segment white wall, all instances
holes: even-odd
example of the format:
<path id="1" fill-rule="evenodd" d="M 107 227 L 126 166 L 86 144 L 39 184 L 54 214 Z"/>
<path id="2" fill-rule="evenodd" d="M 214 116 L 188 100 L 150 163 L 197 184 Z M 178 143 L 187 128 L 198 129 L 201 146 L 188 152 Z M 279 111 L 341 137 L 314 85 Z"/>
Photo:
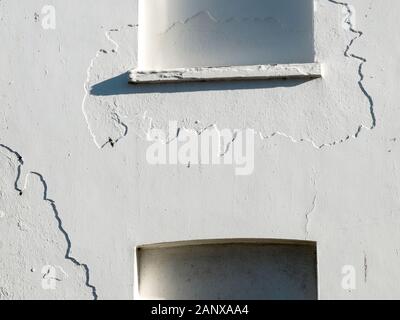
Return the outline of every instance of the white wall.
<path id="1" fill-rule="evenodd" d="M 397 76 L 399 67 L 400 34 L 396 32 L 400 2 L 393 0 L 348 0 L 355 10 L 354 30 L 362 30 L 362 35 L 346 29 L 344 7 L 327 0 L 316 0 L 315 27 L 316 60 L 323 64 L 324 74 L 322 79 L 310 81 L 284 81 L 136 86 L 128 85 L 126 72 L 137 66 L 137 3 L 133 0 L 48 1 L 56 8 L 57 25 L 54 30 L 43 30 L 41 9 L 47 3 L 37 0 L 28 1 L 2 0 L 0 4 L 0 141 L 2 145 L 0 159 L 0 298 L 74 298 L 133 299 L 134 277 L 134 247 L 142 244 L 200 239 L 246 238 L 314 240 L 318 244 L 319 297 L 323 299 L 400 298 L 399 240 L 400 204 L 399 165 L 399 94 Z M 214 124 L 220 129 L 254 129 L 257 133 L 255 143 L 255 169 L 253 175 L 238 177 L 233 166 L 148 165 L 146 151 L 150 144 L 144 137 L 150 126 L 167 129 L 169 120 L 176 120 L 181 128 L 200 130 Z M 56 290 L 43 290 L 41 269 L 48 264 L 56 267 Z M 352 265 L 356 273 L 356 288 L 348 291 L 342 288 L 342 267 Z M 18 156 L 5 147 L 11 148 L 23 157 L 23 165 L 19 166 Z"/>

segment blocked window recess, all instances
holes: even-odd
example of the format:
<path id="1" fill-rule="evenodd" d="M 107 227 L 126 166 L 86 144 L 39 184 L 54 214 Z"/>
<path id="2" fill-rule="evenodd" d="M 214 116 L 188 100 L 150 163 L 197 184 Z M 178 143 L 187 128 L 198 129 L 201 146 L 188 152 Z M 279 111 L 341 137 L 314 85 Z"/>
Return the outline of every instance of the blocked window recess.
<path id="1" fill-rule="evenodd" d="M 282 300 L 286 299 L 307 300 L 314 300 L 318 299 L 317 278 L 317 251 L 315 242 L 265 240 L 220 240 L 216 241 L 204 241 L 175 243 L 145 246 L 137 248 L 136 256 L 137 268 L 136 272 L 137 278 L 136 299 L 145 299 L 234 300 L 263 299 Z"/>
<path id="2" fill-rule="evenodd" d="M 321 76 L 321 66 L 315 62 L 314 37 L 314 0 L 217 0 L 139 0 L 138 67 L 130 72 L 130 82 L 137 83 L 225 80 L 293 78 L 315 78 Z"/>

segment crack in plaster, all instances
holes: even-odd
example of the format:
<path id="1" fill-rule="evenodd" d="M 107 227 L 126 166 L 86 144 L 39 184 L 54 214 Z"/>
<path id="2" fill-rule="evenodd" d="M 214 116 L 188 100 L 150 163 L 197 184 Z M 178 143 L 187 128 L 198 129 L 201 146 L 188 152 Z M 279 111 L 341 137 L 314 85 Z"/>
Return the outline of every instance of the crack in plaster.
<path id="1" fill-rule="evenodd" d="M 165 141 L 157 137 L 150 139 L 150 131 L 155 129 L 153 122 L 153 118 L 147 116 L 147 112 L 145 112 L 142 119 L 149 119 L 149 125 L 147 132 L 143 130 L 147 141 L 156 141 L 161 143 L 165 145 L 168 145 L 178 139 L 181 133 L 185 131 L 188 132 L 195 132 L 199 137 L 208 130 L 215 130 L 221 138 L 221 130 L 219 129 L 217 124 L 211 124 L 207 126 L 200 129 L 189 128 L 182 126 L 177 128 L 177 131 L 175 135 L 171 137 L 167 137 Z M 222 158 L 226 156 L 230 150 L 236 140 L 239 132 L 235 130 L 232 135 L 232 139 L 226 143 L 225 142 L 225 146 L 221 144 L 222 147 L 220 151 L 219 157 Z M 139 134 L 135 134 L 140 138 L 143 138 Z M 190 161 L 187 167 L 190 168 Z"/>
<path id="2" fill-rule="evenodd" d="M 91 289 L 93 298 L 95 300 L 99 299 L 96 291 L 96 287 L 90 284 L 90 272 L 89 267 L 85 264 L 81 263 L 75 258 L 70 254 L 72 246 L 70 238 L 67 232 L 64 228 L 56 204 L 54 200 L 49 199 L 47 195 L 48 189 L 47 183 L 42 175 L 36 172 L 31 171 L 25 176 L 25 180 L 23 189 L 19 188 L 19 183 L 21 176 L 22 167 L 24 164 L 24 160 L 20 154 L 4 144 L 0 144 L 0 148 L 2 148 L 6 150 L 17 157 L 18 164 L 17 171 L 17 176 L 14 183 L 14 187 L 21 197 L 24 189 L 25 190 L 27 186 L 28 175 L 36 175 L 39 179 L 43 186 L 43 200 L 49 203 L 51 207 L 58 224 L 58 228 L 64 236 L 67 243 L 67 250 L 65 254 L 65 259 L 70 261 L 78 267 L 82 267 L 85 271 L 86 280 L 85 285 Z"/>
<path id="3" fill-rule="evenodd" d="M 165 34 L 172 30 L 174 28 L 179 25 L 185 25 L 194 20 L 203 16 L 204 16 L 212 22 L 221 24 L 224 23 L 230 23 L 234 22 L 238 23 L 251 21 L 256 22 L 270 22 L 278 24 L 282 29 L 286 28 L 286 26 L 280 21 L 274 17 L 257 18 L 257 17 L 253 18 L 249 18 L 245 17 L 239 20 L 234 17 L 229 18 L 224 20 L 220 20 L 213 16 L 210 11 L 206 10 L 205 10 L 198 12 L 190 17 L 183 20 L 177 21 L 173 23 L 168 27 L 167 27 L 165 31 L 159 34 Z"/>
<path id="4" fill-rule="evenodd" d="M 227 154 L 234 143 L 236 141 L 238 133 L 236 130 L 233 134 L 232 140 L 226 144 L 225 150 L 220 154 L 220 157 L 224 157 Z M 215 127 L 217 131 L 218 129 L 216 128 L 216 124 Z"/>
<path id="5" fill-rule="evenodd" d="M 43 274 L 42 279 L 53 279 L 60 282 L 68 278 L 69 277 L 68 275 L 62 267 L 57 265 L 58 266 L 54 266 L 59 269 L 63 275 L 63 278 L 59 278 L 55 276 L 49 276 L 51 272 L 51 267 L 48 268 L 46 273 Z M 31 269 L 31 272 L 34 272 L 34 270 L 32 271 Z"/>
<path id="6" fill-rule="evenodd" d="M 310 208 L 306 211 L 305 216 L 305 227 L 304 225 L 305 231 L 305 240 L 308 240 L 310 231 L 309 228 L 310 223 L 311 219 L 311 216 L 314 212 L 316 208 L 317 202 L 318 193 L 317 189 L 318 190 L 316 182 L 316 174 L 314 171 L 314 178 L 312 178 L 312 182 L 314 191 L 314 194 L 312 202 Z"/>
<path id="7" fill-rule="evenodd" d="M 349 58 L 353 58 L 357 60 L 361 61 L 358 71 L 360 78 L 358 82 L 360 88 L 363 93 L 367 98 L 369 102 L 370 106 L 370 110 L 372 121 L 372 126 L 366 129 L 374 129 L 376 126 L 376 117 L 374 109 L 374 103 L 373 99 L 366 89 L 363 83 L 365 76 L 362 70 L 364 65 L 367 61 L 367 59 L 363 57 L 350 53 L 351 48 L 355 41 L 363 36 L 363 32 L 355 29 L 355 25 L 354 27 L 352 21 L 353 12 L 350 5 L 347 3 L 339 2 L 335 0 L 327 0 L 333 3 L 344 6 L 346 8 L 348 15 L 346 18 L 345 23 L 349 25 L 349 30 L 356 35 L 350 42 L 347 46 L 344 53 L 345 57 Z"/>
<path id="8" fill-rule="evenodd" d="M 58 228 L 63 234 L 67 243 L 67 250 L 65 255 L 65 259 L 70 261 L 79 267 L 83 267 L 85 271 L 86 275 L 86 286 L 91 289 L 94 300 L 97 300 L 98 296 L 96 291 L 96 287 L 90 284 L 90 272 L 87 264 L 80 263 L 79 261 L 70 254 L 72 246 L 72 244 L 69 236 L 62 224 L 62 221 L 60 217 L 59 212 L 56 206 L 55 201 L 47 197 L 48 188 L 47 184 L 43 176 L 36 172 L 31 172 L 31 174 L 36 175 L 40 180 L 43 186 L 44 190 L 43 196 L 43 200 L 48 202 L 52 208 L 56 219 L 58 223 Z"/>
<path id="9" fill-rule="evenodd" d="M 0 148 L 2 148 L 6 150 L 10 153 L 16 156 L 17 158 L 18 164 L 19 162 L 17 169 L 17 175 L 16 179 L 14 183 L 14 189 L 18 192 L 21 197 L 22 195 L 22 190 L 18 187 L 18 183 L 20 179 L 21 175 L 22 167 L 24 164 L 24 162 L 22 156 L 17 152 L 13 150 L 9 147 L 3 144 L 0 144 Z"/>
<path id="10" fill-rule="evenodd" d="M 364 251 L 364 282 L 366 283 L 368 279 L 368 266 L 367 255 Z"/>
<path id="11" fill-rule="evenodd" d="M 112 139 L 110 136 L 109 139 L 104 144 L 100 146 L 100 149 L 104 148 L 106 145 L 111 144 L 109 145 L 113 148 L 116 144 L 117 143 L 128 134 L 129 129 L 128 125 L 127 125 L 121 120 L 121 116 L 115 111 L 114 110 L 111 114 L 111 118 L 114 122 L 114 126 L 118 128 L 121 128 L 121 126 L 124 130 L 121 134 L 119 138 L 115 139 Z M 117 126 L 118 124 L 119 126 L 119 127 Z"/>
<path id="12" fill-rule="evenodd" d="M 305 217 L 306 221 L 305 226 L 305 240 L 307 240 L 309 236 L 309 229 L 310 219 L 312 214 L 315 210 L 316 208 L 317 194 L 315 194 L 313 198 L 312 204 L 310 209 L 306 212 Z"/>
<path id="13" fill-rule="evenodd" d="M 90 81 L 91 71 L 94 65 L 94 62 L 98 57 L 101 53 L 101 48 L 96 54 L 94 58 L 91 59 L 89 66 L 87 70 L 87 76 L 83 86 L 84 87 L 84 91 L 85 93 L 82 102 L 81 109 L 82 107 L 82 112 L 84 116 L 89 132 L 96 146 L 100 149 L 103 147 L 97 143 L 95 134 L 94 133 L 91 127 L 88 115 L 86 112 L 85 107 L 85 103 L 87 98 L 89 94 L 89 90 L 88 86 Z"/>
<path id="14" fill-rule="evenodd" d="M 110 136 L 109 141 L 109 142 L 112 147 L 120 140 L 125 137 L 128 133 L 129 129 L 128 125 L 127 125 L 121 120 L 121 116 L 115 111 L 113 111 L 111 115 L 112 120 L 113 120 L 115 125 L 117 128 L 121 128 L 121 126 L 124 130 L 119 138 L 113 140 Z M 115 100 L 114 99 L 114 104 L 117 109 L 118 107 Z M 105 145 L 101 146 L 104 147 Z"/>
<path id="15" fill-rule="evenodd" d="M 53 276 L 49 276 L 51 271 L 51 268 L 48 268 L 47 272 L 43 274 L 42 279 L 52 279 L 60 282 L 63 281 L 59 278 Z"/>
<path id="16" fill-rule="evenodd" d="M 167 136 L 165 141 L 157 137 L 150 139 L 150 131 L 156 128 L 153 123 L 153 118 L 147 115 L 147 111 L 144 111 L 142 118 L 143 122 L 148 122 L 148 126 L 147 130 L 142 130 L 146 138 L 143 138 L 140 134 L 136 133 L 136 136 L 142 139 L 149 141 L 156 141 L 161 143 L 165 145 L 168 145 L 178 139 L 181 133 L 185 131 L 190 132 L 194 131 L 199 137 L 208 130 L 215 130 L 221 137 L 221 131 L 216 124 L 211 124 L 204 127 L 195 129 L 196 128 L 189 128 L 182 126 L 178 127 L 175 135 L 171 137 Z M 226 143 L 224 147 L 222 144 L 221 152 L 219 155 L 220 158 L 224 158 L 228 153 L 236 140 L 237 139 L 238 131 L 234 131 L 231 140 Z M 187 168 L 191 168 L 190 160 L 187 165 Z M 128 127 L 124 124 L 123 124 L 126 128 L 126 134 L 128 131 Z M 109 140 L 110 143 L 113 147 L 113 144 L 111 144 L 111 140 Z M 121 139 L 119 139 L 115 142 L 117 142 Z"/>
<path id="17" fill-rule="evenodd" d="M 332 147 L 339 144 L 349 141 L 351 139 L 357 139 L 363 130 L 372 130 L 376 127 L 377 123 L 376 116 L 374 108 L 374 101 L 372 97 L 368 92 L 365 87 L 363 82 L 365 78 L 363 71 L 364 64 L 367 63 L 367 59 L 363 57 L 350 53 L 351 48 L 357 39 L 361 38 L 364 34 L 362 31 L 356 30 L 352 22 L 352 18 L 353 12 L 349 3 L 340 2 L 335 0 L 327 0 L 334 4 L 340 5 L 345 7 L 347 11 L 347 16 L 344 22 L 349 26 L 349 30 L 356 35 L 350 42 L 347 46 L 344 52 L 344 56 L 347 58 L 352 58 L 360 61 L 360 64 L 358 70 L 359 79 L 358 84 L 362 92 L 367 99 L 369 103 L 369 111 L 371 116 L 372 122 L 370 127 L 366 126 L 363 124 L 359 125 L 355 134 L 351 136 L 351 134 L 343 139 L 329 143 L 318 145 L 311 139 L 297 139 L 291 136 L 281 132 L 277 131 L 270 135 L 264 136 L 260 133 L 261 139 L 270 139 L 276 136 L 280 136 L 288 139 L 294 143 L 299 143 L 306 142 L 311 144 L 314 148 L 319 150 L 328 147 Z"/>

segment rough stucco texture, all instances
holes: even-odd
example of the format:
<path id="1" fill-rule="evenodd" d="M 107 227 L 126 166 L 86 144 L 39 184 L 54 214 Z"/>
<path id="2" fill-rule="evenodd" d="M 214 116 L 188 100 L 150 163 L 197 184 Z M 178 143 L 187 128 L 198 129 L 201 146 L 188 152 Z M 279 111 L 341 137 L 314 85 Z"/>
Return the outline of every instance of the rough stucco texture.
<path id="1" fill-rule="evenodd" d="M 265 238 L 313 240 L 318 243 L 318 275 L 319 297 L 325 299 L 400 298 L 399 244 L 400 202 L 400 156 L 399 94 L 397 76 L 399 72 L 400 34 L 393 31 L 397 24 L 400 2 L 393 0 L 352 0 L 345 4 L 328 0 L 316 0 L 315 41 L 316 59 L 323 64 L 323 78 L 310 81 L 293 80 L 284 81 L 135 86 L 128 84 L 127 72 L 137 66 L 137 3 L 133 0 L 50 1 L 56 9 L 57 25 L 54 30 L 44 30 L 41 24 L 43 2 L 34 0 L 27 2 L 0 0 L 0 31 L 2 44 L 0 58 L 0 298 L 80 298 L 121 299 L 133 297 L 134 271 L 134 247 L 141 244 L 198 239 L 233 238 Z M 242 177 L 235 176 L 233 166 L 187 166 L 176 165 L 150 166 L 146 160 L 146 134 L 150 128 L 167 128 L 169 120 L 177 120 L 179 127 L 195 131 L 251 128 L 256 131 L 254 175 Z M 343 265 L 354 265 L 357 277 L 356 290 L 344 290 L 341 285 Z M 41 284 L 47 273 L 41 269 L 47 265 L 55 266 L 57 271 L 56 290 L 44 290 Z M 351 23 L 344 22 L 349 10 L 356 13 L 356 20 Z"/>

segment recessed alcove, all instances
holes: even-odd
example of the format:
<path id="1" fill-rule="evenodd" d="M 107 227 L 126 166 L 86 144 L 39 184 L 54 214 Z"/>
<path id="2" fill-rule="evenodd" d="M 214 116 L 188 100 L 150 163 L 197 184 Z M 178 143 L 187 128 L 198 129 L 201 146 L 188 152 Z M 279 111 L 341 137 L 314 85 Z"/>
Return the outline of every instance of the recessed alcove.
<path id="1" fill-rule="evenodd" d="M 130 80 L 134 83 L 142 82 L 201 81 L 213 80 L 258 79 L 298 77 L 318 78 L 321 74 L 320 65 L 315 62 L 314 41 L 314 0 L 308 0 L 143 0 L 139 0 L 138 67 L 131 71 Z"/>
<path id="2" fill-rule="evenodd" d="M 267 240 L 218 240 L 210 241 L 185 242 L 144 246 L 137 249 L 138 298 L 145 299 L 187 299 L 191 300 L 218 299 L 236 300 L 241 299 L 291 299 L 308 300 L 317 299 L 317 269 L 316 244 L 312 242 Z"/>

